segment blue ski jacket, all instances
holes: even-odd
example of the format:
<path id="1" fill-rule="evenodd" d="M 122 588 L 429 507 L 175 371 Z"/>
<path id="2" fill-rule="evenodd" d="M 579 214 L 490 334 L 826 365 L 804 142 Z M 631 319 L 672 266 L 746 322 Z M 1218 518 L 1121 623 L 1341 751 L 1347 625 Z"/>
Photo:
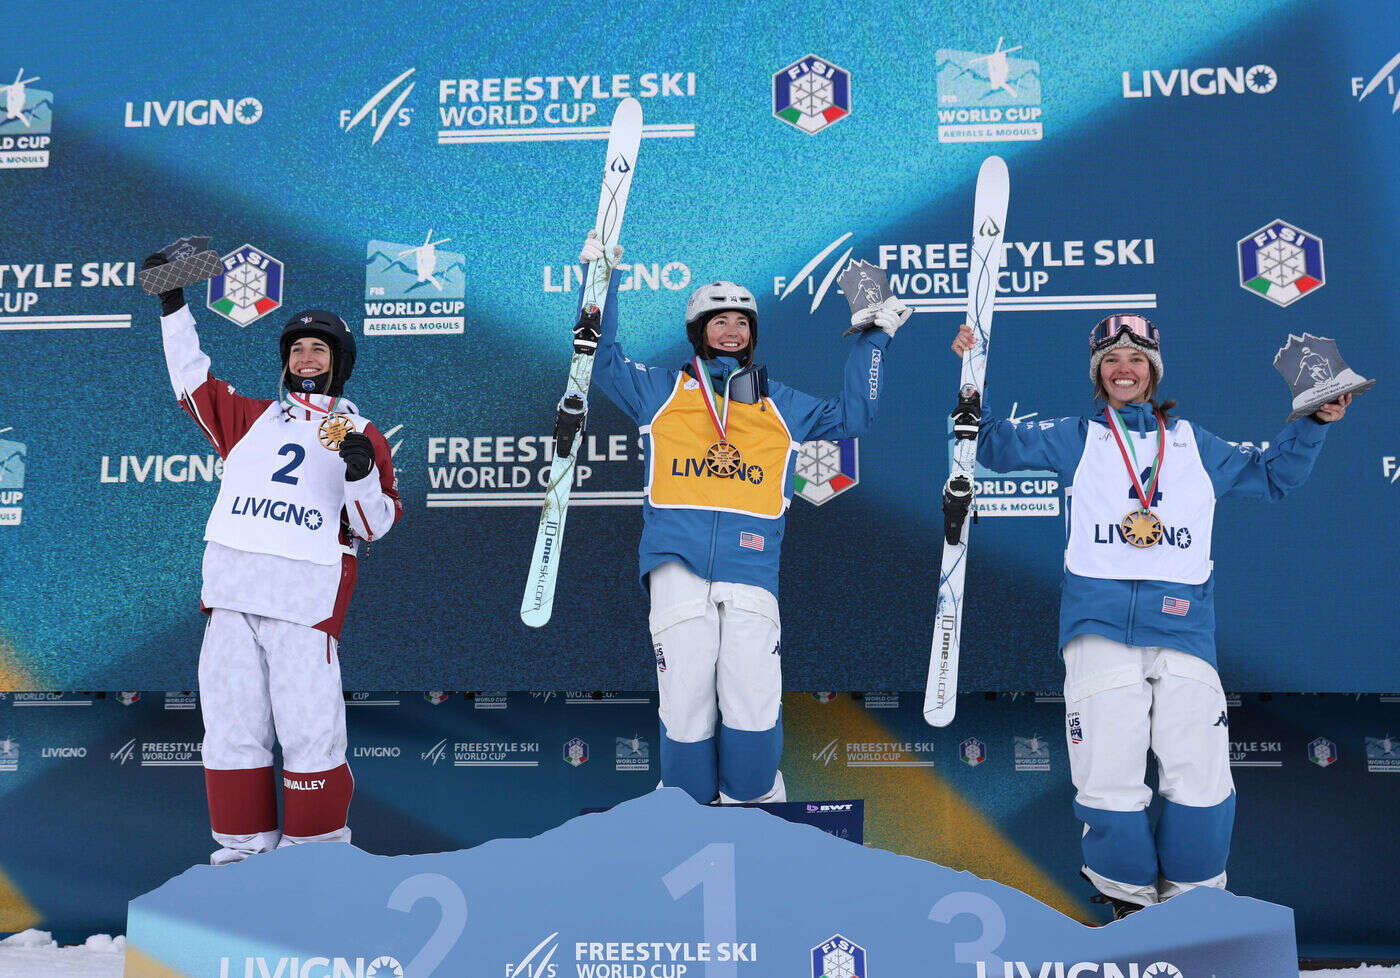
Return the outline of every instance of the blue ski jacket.
<path id="1" fill-rule="evenodd" d="M 666 561 L 679 561 L 702 579 L 759 586 L 778 597 L 779 566 L 786 511 L 792 496 L 798 452 L 803 441 L 840 439 L 864 435 L 875 417 L 883 379 L 883 357 L 891 337 L 877 328 L 858 335 L 846 360 L 841 394 L 821 399 L 770 380 L 759 412 L 775 412 L 790 437 L 790 444 L 779 449 L 781 464 L 762 478 L 773 478 L 783 469 L 782 496 L 771 495 L 777 515 L 767 517 L 716 506 L 654 505 L 655 494 L 649 484 L 644 504 L 644 525 L 639 546 L 641 580 L 645 587 L 647 573 Z M 638 425 L 643 435 L 644 460 L 651 474 L 657 440 L 651 428 L 660 411 L 674 403 L 686 383 L 679 368 L 649 366 L 629 359 L 616 343 L 618 277 L 614 274 L 601 322 L 601 334 L 595 357 L 593 379 L 601 390 Z M 734 358 L 720 357 L 705 362 L 719 395 L 723 394 L 725 378 L 740 366 Z M 714 493 L 712 477 L 680 466 L 674 475 L 710 479 Z M 702 440 L 714 432 L 701 429 L 694 437 Z M 736 494 L 750 487 L 735 487 Z"/>
<path id="2" fill-rule="evenodd" d="M 1170 647 L 1196 656 L 1216 665 L 1213 575 L 1200 585 L 1144 580 L 1117 580 L 1079 576 L 1066 570 L 1062 589 L 1059 636 L 1060 650 L 1077 634 L 1098 634 L 1128 645 Z M 1307 417 L 1287 424 L 1267 450 L 1234 446 L 1193 424 L 1199 455 L 1218 501 L 1225 498 L 1277 500 L 1306 481 L 1325 439 L 1327 427 Z M 1107 426 L 1104 417 L 1014 423 L 985 418 L 979 434 L 977 460 L 996 473 L 1038 467 L 1058 472 L 1063 486 L 1071 485 L 1093 425 Z M 1130 431 L 1154 432 L 1158 424 L 1149 404 L 1126 404 L 1121 413 Z M 1190 607 L 1184 615 L 1162 613 L 1164 597 L 1187 597 Z M 1074 515 L 1072 498 L 1067 505 L 1067 533 Z"/>

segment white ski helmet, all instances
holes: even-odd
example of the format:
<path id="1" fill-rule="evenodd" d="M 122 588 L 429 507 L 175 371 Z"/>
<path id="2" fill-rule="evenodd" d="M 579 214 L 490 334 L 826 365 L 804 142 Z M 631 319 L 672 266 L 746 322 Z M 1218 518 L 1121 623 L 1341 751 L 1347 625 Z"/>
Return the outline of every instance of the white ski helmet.
<path id="1" fill-rule="evenodd" d="M 688 300 L 685 315 L 687 337 L 698 355 L 704 357 L 704 327 L 711 317 L 719 312 L 730 311 L 742 312 L 748 317 L 750 328 L 750 342 L 747 359 L 751 359 L 757 340 L 757 306 L 752 294 L 749 290 L 733 282 L 717 281 L 697 288 Z"/>

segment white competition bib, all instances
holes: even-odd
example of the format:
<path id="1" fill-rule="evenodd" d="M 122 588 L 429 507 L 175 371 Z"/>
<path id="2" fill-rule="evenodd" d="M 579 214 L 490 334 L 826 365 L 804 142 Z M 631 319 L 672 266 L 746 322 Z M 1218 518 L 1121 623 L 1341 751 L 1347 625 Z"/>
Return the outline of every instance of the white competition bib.
<path id="1" fill-rule="evenodd" d="M 342 555 L 355 551 L 339 542 L 340 516 L 345 496 L 345 463 L 337 452 L 324 447 L 318 439 L 318 429 L 325 415 L 284 419 L 281 405 L 274 402 L 233 447 L 225 462 L 221 489 L 206 526 L 204 539 L 247 552 L 264 553 L 326 565 L 339 563 Z M 356 430 L 364 430 L 365 420 L 353 415 L 349 417 Z"/>
<path id="2" fill-rule="evenodd" d="M 1163 524 L 1164 537 L 1156 546 L 1137 548 L 1123 539 L 1119 525 L 1129 512 L 1141 506 L 1111 429 L 1090 422 L 1083 455 L 1075 472 L 1071 488 L 1070 529 L 1065 561 L 1068 571 L 1084 577 L 1126 580 L 1155 580 L 1202 585 L 1213 571 L 1210 555 L 1215 497 L 1212 483 L 1202 464 L 1193 430 L 1188 422 L 1177 420 L 1166 434 L 1165 456 L 1155 498 L 1147 503 Z M 1137 457 L 1149 466 L 1156 457 L 1157 437 L 1155 430 L 1144 436 L 1129 431 Z"/>

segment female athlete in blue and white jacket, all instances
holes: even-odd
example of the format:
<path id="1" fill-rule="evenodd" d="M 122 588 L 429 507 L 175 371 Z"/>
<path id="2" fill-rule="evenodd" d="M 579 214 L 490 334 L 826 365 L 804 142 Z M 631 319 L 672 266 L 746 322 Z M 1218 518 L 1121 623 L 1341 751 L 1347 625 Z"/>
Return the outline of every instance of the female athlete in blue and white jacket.
<path id="1" fill-rule="evenodd" d="M 1092 330 L 1090 372 L 1097 398 L 1108 402 L 1101 416 L 1038 422 L 985 421 L 979 435 L 978 462 L 997 472 L 1037 467 L 1057 471 L 1067 490 L 1068 533 L 1058 641 L 1065 663 L 1067 737 L 1077 816 L 1083 823 L 1083 875 L 1113 904 L 1116 917 L 1202 884 L 1223 887 L 1234 812 L 1225 699 L 1216 668 L 1211 548 L 1215 503 L 1224 497 L 1276 500 L 1306 481 L 1326 436 L 1325 423 L 1342 418 L 1350 396 L 1287 425 L 1267 451 L 1233 446 L 1190 422 L 1169 417 L 1174 403 L 1155 400 L 1162 373 L 1158 330 L 1140 315 L 1122 314 L 1106 317 Z M 1147 750 L 1158 757 L 1163 811 L 1154 832 L 1146 815 L 1151 793 L 1144 780 Z M 972 345 L 972 332 L 964 326 L 952 348 L 960 354 Z"/>
<path id="2" fill-rule="evenodd" d="M 685 368 L 651 367 L 629 360 L 617 345 L 616 276 L 603 313 L 593 377 L 609 398 L 634 420 L 645 437 L 646 477 L 640 572 L 651 598 L 650 625 L 658 675 L 662 782 L 685 790 L 698 801 L 784 801 L 785 790 L 779 764 L 782 748 L 778 573 L 786 510 L 791 500 L 798 452 L 805 440 L 850 438 L 864 434 L 875 417 L 887 345 L 910 311 L 896 298 L 852 320 L 862 331 L 847 356 L 841 394 L 820 399 L 769 380 L 752 358 L 757 336 L 757 307 L 749 290 L 720 281 L 697 289 L 688 301 L 685 326 L 696 356 Z M 604 258 L 602 245 L 590 234 L 580 258 L 586 263 Z"/>

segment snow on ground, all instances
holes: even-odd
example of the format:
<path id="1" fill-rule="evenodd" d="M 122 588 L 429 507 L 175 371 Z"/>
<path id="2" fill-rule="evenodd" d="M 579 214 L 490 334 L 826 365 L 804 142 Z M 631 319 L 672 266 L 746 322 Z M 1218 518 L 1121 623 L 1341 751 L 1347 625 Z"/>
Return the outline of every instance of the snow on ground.
<path id="1" fill-rule="evenodd" d="M 37 975 L 46 978 L 122 978 L 126 939 L 122 936 L 96 935 L 88 938 L 84 945 L 59 947 L 49 932 L 30 929 L 0 940 L 0 978 L 30 978 Z"/>
<path id="2" fill-rule="evenodd" d="M 83 946 L 58 946 L 48 932 L 31 929 L 0 940 L 0 978 L 33 978 L 38 975 L 47 978 L 122 978 L 126 938 L 119 936 L 97 935 L 90 937 Z M 1302 972 L 1300 978 L 1400 978 L 1400 967 L 1364 966 L 1356 969 L 1311 971 Z"/>

